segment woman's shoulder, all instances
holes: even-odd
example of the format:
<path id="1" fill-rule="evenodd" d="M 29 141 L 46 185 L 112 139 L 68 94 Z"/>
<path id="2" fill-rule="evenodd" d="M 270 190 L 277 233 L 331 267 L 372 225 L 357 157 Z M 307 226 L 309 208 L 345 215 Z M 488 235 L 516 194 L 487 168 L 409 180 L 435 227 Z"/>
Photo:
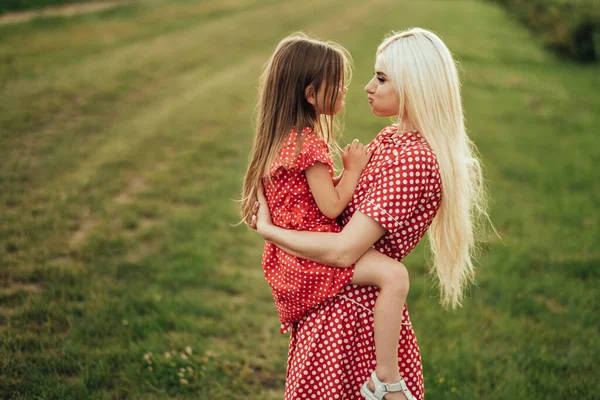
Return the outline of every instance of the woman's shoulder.
<path id="1" fill-rule="evenodd" d="M 393 135 L 397 133 L 399 129 L 399 125 L 398 123 L 394 123 L 383 128 L 380 132 L 380 134 L 382 134 Z"/>
<path id="2" fill-rule="evenodd" d="M 423 171 L 432 170 L 437 170 L 439 167 L 436 155 L 428 143 L 417 138 L 408 141 L 397 154 L 393 163 L 395 165 L 405 166 L 409 169 L 418 169 Z"/>
<path id="3" fill-rule="evenodd" d="M 437 159 L 433 150 L 429 144 L 423 139 L 421 135 L 417 133 L 407 140 L 405 145 L 402 149 L 403 151 L 399 154 L 403 157 L 415 156 L 420 158 L 417 161 L 437 162 Z M 424 161 L 422 156 L 426 156 Z"/>
<path id="4" fill-rule="evenodd" d="M 398 124 L 391 124 L 381 129 L 379 133 L 375 137 L 374 141 L 380 141 L 384 138 L 389 137 L 393 137 L 398 131 Z"/>
<path id="5" fill-rule="evenodd" d="M 437 159 L 433 150 L 422 134 L 417 130 L 408 131 L 400 134 L 398 124 L 392 124 L 382 129 L 375 140 L 383 145 L 379 150 L 389 153 L 389 158 L 390 166 L 401 164 L 419 164 L 424 167 L 433 167 L 437 165 Z"/>

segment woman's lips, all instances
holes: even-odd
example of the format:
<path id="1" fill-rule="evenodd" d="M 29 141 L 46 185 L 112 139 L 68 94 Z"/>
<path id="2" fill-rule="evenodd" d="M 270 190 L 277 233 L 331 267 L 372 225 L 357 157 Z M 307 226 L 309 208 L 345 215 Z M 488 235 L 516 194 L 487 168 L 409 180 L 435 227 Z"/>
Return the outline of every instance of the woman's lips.
<path id="1" fill-rule="evenodd" d="M 374 101 L 373 100 L 371 97 L 368 97 L 368 101 L 370 104 Z"/>

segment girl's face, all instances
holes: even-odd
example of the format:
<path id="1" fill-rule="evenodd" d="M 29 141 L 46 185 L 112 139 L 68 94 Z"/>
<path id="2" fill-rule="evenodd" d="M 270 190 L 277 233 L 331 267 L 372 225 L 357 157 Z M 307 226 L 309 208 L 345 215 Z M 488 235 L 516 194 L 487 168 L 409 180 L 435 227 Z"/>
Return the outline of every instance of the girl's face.
<path id="1" fill-rule="evenodd" d="M 328 103 L 330 100 L 330 98 L 326 98 L 326 91 L 325 86 L 327 85 L 322 85 L 317 95 L 317 102 L 315 102 L 314 97 L 307 96 L 308 102 L 314 105 L 318 103 L 319 107 L 318 113 L 328 115 L 334 115 L 341 111 L 345 105 L 345 96 L 348 91 L 347 87 L 340 84 L 337 95 L 336 102 L 334 105 L 332 110 L 327 110 Z M 327 93 L 327 95 L 331 96 L 331 93 Z"/>
<path id="2" fill-rule="evenodd" d="M 347 87 L 340 84 L 338 90 L 336 101 L 333 112 L 333 116 L 339 112 L 344 108 L 345 104 L 345 95 L 346 95 L 348 91 Z"/>
<path id="3" fill-rule="evenodd" d="M 394 89 L 386 69 L 378 57 L 375 67 L 374 75 L 370 82 L 366 85 L 365 90 L 368 94 L 368 101 L 371 106 L 373 114 L 379 117 L 390 117 L 399 115 L 399 99 L 398 95 Z"/>

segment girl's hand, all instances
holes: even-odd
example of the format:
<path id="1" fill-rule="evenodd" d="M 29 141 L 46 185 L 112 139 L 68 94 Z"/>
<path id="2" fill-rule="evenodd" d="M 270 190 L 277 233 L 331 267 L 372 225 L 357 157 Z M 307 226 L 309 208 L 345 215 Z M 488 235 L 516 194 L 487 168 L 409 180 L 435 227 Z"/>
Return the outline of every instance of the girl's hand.
<path id="1" fill-rule="evenodd" d="M 358 139 L 354 139 L 354 141 L 350 144 L 345 147 L 342 156 L 343 164 L 345 170 L 355 172 L 359 174 L 361 173 L 368 163 L 371 157 L 371 152 L 368 151 L 366 147 L 361 144 Z"/>
<path id="2" fill-rule="evenodd" d="M 257 200 L 254 205 L 253 210 L 253 214 L 251 224 L 251 229 L 256 229 L 259 234 L 265 239 L 269 228 L 273 226 L 271 217 L 266 199 L 264 195 L 262 185 L 260 185 L 257 194 Z"/>

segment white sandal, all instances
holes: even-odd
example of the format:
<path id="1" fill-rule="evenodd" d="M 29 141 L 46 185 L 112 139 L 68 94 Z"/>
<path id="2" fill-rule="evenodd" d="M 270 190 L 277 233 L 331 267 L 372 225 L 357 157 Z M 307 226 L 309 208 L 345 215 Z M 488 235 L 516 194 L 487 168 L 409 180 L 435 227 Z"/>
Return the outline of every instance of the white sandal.
<path id="1" fill-rule="evenodd" d="M 373 393 L 368 386 L 368 379 L 361 388 L 361 393 L 366 399 L 371 400 L 384 400 L 385 395 L 391 392 L 401 392 L 405 395 L 408 400 L 416 400 L 416 398 L 411 394 L 402 378 L 398 382 L 394 383 L 384 383 L 379 380 L 376 375 L 374 370 L 371 376 L 375 387 L 375 391 Z"/>

